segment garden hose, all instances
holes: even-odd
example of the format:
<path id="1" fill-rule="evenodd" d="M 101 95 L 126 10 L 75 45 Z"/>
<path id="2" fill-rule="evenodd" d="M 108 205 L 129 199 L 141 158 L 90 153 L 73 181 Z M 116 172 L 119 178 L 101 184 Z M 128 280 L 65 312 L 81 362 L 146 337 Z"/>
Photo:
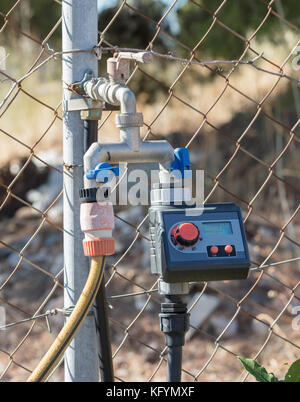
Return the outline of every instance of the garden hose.
<path id="1" fill-rule="evenodd" d="M 102 382 L 114 382 L 114 375 L 112 355 L 109 326 L 106 298 L 106 291 L 104 281 L 102 281 L 96 296 L 95 303 L 96 320 L 98 328 L 99 354 L 99 364 L 100 374 Z M 86 153 L 92 144 L 98 141 L 98 120 L 84 120 L 83 140 L 84 144 L 84 153 Z"/>
<path id="2" fill-rule="evenodd" d="M 45 382 L 62 357 L 65 351 L 75 336 L 81 325 L 85 319 L 93 304 L 102 280 L 105 266 L 105 256 L 91 257 L 90 270 L 89 275 L 83 290 L 69 318 L 48 351 L 37 366 L 28 379 L 27 382 Z"/>

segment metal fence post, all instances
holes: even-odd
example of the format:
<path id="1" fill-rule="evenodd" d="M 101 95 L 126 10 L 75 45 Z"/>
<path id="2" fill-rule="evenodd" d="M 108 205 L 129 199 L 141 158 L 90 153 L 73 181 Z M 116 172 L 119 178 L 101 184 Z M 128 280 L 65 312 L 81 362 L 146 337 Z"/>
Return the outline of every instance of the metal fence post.
<path id="1" fill-rule="evenodd" d="M 65 170 L 64 179 L 64 242 L 65 280 L 64 303 L 65 308 L 72 306 L 76 303 L 87 277 L 88 271 L 88 259 L 84 256 L 82 246 L 82 233 L 80 229 L 79 214 L 79 190 L 83 185 L 83 173 L 82 164 L 84 144 L 83 139 L 83 122 L 80 118 L 80 112 L 64 112 L 63 121 L 63 153 Z M 97 0 L 62 0 L 62 41 L 63 51 L 68 51 L 76 49 L 89 49 L 97 44 L 97 28 L 98 24 L 97 11 Z M 98 363 L 95 321 L 94 316 L 88 316 L 78 333 L 65 354 L 65 381 L 98 381 Z M 82 79 L 84 71 L 89 67 L 97 77 L 97 57 L 91 53 L 82 53 L 63 54 L 63 95 L 64 99 L 70 98 L 70 91 L 65 87 L 71 83 Z"/>

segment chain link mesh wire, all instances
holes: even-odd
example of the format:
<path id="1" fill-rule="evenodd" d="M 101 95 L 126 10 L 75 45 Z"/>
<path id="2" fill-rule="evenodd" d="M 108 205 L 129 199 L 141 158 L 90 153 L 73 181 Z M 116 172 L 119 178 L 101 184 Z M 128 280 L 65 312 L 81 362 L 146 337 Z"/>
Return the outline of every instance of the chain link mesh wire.
<path id="1" fill-rule="evenodd" d="M 137 91 L 138 109 L 144 113 L 143 140 L 167 138 L 174 147 L 185 146 L 190 150 L 193 169 L 205 169 L 206 202 L 233 201 L 241 207 L 250 247 L 252 269 L 247 281 L 191 284 L 191 295 L 186 299 L 195 324 L 184 348 L 182 373 L 184 381 L 223 381 L 250 380 L 237 359 L 239 355 L 256 359 L 280 377 L 286 371 L 285 364 L 299 358 L 300 337 L 296 314 L 300 299 L 299 282 L 299 184 L 299 113 L 281 114 L 279 103 L 284 101 L 283 92 L 292 85 L 295 107 L 299 106 L 298 87 L 288 76 L 298 79 L 291 66 L 299 41 L 299 29 L 279 12 L 274 1 L 254 0 L 265 7 L 258 26 L 244 36 L 222 21 L 230 0 L 220 1 L 217 9 L 211 9 L 200 0 L 190 0 L 193 7 L 211 16 L 211 23 L 204 35 L 193 38 L 192 48 L 164 29 L 164 22 L 177 11 L 178 1 L 169 2 L 159 21 L 142 12 L 136 1 L 121 1 L 115 6 L 113 18 L 99 33 L 99 48 L 111 48 L 120 44 L 109 41 L 112 27 L 117 26 L 122 13 L 129 12 L 145 24 L 151 26 L 154 33 L 146 48 L 155 51 L 158 39 L 164 40 L 170 48 L 169 58 L 161 65 L 155 57 L 151 66 L 135 65 L 128 84 L 144 82 L 155 89 L 155 102 L 146 103 Z M 6 329 L 0 332 L 0 377 L 2 381 L 25 380 L 53 340 L 63 323 L 62 304 L 63 275 L 61 209 L 63 161 L 55 159 L 50 150 L 61 147 L 62 114 L 61 105 L 61 55 L 59 47 L 52 49 L 52 38 L 61 31 L 61 18 L 51 27 L 43 38 L 26 26 L 26 16 L 30 12 L 29 1 L 16 0 L 0 11 L 0 44 L 10 49 L 6 57 L 6 69 L 1 69 L 0 131 L 3 157 L 1 175 L 0 304 L 6 315 Z M 116 381 L 164 381 L 166 368 L 166 349 L 159 328 L 158 314 L 161 298 L 157 292 L 157 280 L 149 272 L 147 209 L 139 206 L 116 210 L 116 255 L 108 259 L 106 279 Z M 208 36 L 213 36 L 216 30 L 222 30 L 225 41 L 233 37 L 242 44 L 243 50 L 230 65 L 192 65 L 203 62 L 202 51 Z M 272 19 L 280 20 L 282 32 L 289 31 L 287 44 L 272 52 L 265 42 L 257 42 L 257 36 Z M 99 123 L 99 141 L 106 141 L 109 131 L 114 130 L 113 112 L 107 112 Z M 213 300 L 216 307 L 201 324 L 197 324 L 198 313 L 209 308 L 209 300 Z M 240 63 L 258 56 L 263 71 Z M 172 54 L 183 55 L 189 62 L 172 61 Z M 62 365 L 51 379 L 63 380 Z M 52 0 L 51 6 L 60 12 L 61 2 Z M 100 61 L 100 75 L 104 75 L 105 63 Z M 35 197 L 44 197 L 48 201 L 39 204 Z M 43 186 L 45 192 L 35 194 Z"/>

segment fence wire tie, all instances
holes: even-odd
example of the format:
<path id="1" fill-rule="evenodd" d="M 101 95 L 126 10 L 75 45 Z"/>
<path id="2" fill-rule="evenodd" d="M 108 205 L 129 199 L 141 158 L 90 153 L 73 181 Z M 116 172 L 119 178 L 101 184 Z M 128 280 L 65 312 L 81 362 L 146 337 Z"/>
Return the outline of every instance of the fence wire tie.
<path id="1" fill-rule="evenodd" d="M 166 54 L 160 53 L 150 49 L 148 52 L 154 56 L 160 58 L 164 58 L 173 61 L 181 62 L 187 64 L 192 64 L 205 66 L 211 64 L 236 64 L 234 63 L 247 64 L 252 65 L 263 56 L 264 52 L 263 51 L 252 59 L 248 60 L 209 60 L 200 62 L 195 60 L 178 57 L 173 54 L 174 53 L 169 52 Z M 138 53 L 139 52 L 145 52 L 145 49 L 125 48 L 121 48 L 116 46 L 108 47 L 95 46 L 93 49 L 96 55 L 104 53 L 112 52 L 116 52 L 129 51 Z"/>
<path id="2" fill-rule="evenodd" d="M 93 52 L 97 57 L 99 61 L 102 57 L 102 48 L 98 46 L 94 46 L 93 48 Z"/>
<path id="3" fill-rule="evenodd" d="M 263 57 L 264 52 L 262 52 L 250 60 L 209 60 L 201 62 L 196 61 L 192 59 L 187 59 L 179 57 L 169 54 L 164 54 L 154 51 L 151 49 L 147 51 L 153 55 L 153 56 L 166 59 L 172 61 L 179 62 L 183 63 L 187 65 L 196 65 L 205 66 L 217 64 L 228 64 L 247 65 L 251 66 L 257 70 L 272 75 L 287 79 L 296 83 L 300 86 L 300 80 L 287 74 L 274 72 L 260 67 L 255 64 L 255 62 Z M 134 52 L 144 52 L 146 49 L 125 48 L 117 47 L 118 46 L 104 47 L 98 46 L 99 49 L 101 49 L 102 53 L 127 51 Z M 96 45 L 93 49 L 97 49 Z M 218 69 L 223 70 L 219 66 Z"/>
<path id="4" fill-rule="evenodd" d="M 70 171 L 69 170 L 79 167 L 83 167 L 83 164 L 68 164 L 64 162 L 63 161 L 63 166 L 64 168 L 65 166 L 66 170 Z"/>
<path id="5" fill-rule="evenodd" d="M 49 310 L 42 314 L 41 314 L 25 319 L 12 323 L 4 325 L 0 327 L 0 330 L 5 330 L 8 328 L 13 327 L 17 325 L 33 321 L 43 318 L 45 318 L 48 330 L 51 334 L 51 328 L 49 320 L 49 316 L 53 316 L 59 314 L 57 313 L 63 312 L 63 309 L 59 309 L 57 308 L 55 309 Z"/>

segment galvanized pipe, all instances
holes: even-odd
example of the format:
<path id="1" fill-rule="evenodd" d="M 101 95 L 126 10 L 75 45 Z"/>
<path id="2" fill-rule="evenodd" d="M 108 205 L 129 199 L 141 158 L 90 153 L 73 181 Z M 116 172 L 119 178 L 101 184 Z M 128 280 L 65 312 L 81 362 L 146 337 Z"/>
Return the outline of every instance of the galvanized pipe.
<path id="1" fill-rule="evenodd" d="M 84 156 L 84 172 L 94 169 L 97 164 L 108 161 L 113 163 L 122 162 L 136 163 L 159 162 L 161 171 L 168 171 L 171 163 L 174 159 L 174 151 L 171 145 L 166 141 L 149 141 L 141 142 L 140 139 L 139 119 L 141 114 L 136 114 L 136 99 L 134 93 L 123 83 L 116 82 L 110 79 L 102 77 L 86 81 L 83 87 L 85 92 L 91 99 L 103 101 L 113 105 L 120 105 L 120 116 L 127 124 L 120 125 L 120 143 L 107 143 L 103 144 L 93 143 Z M 88 180 L 84 178 L 85 187 L 95 187 L 93 180 Z"/>
<path id="2" fill-rule="evenodd" d="M 136 114 L 136 99 L 134 93 L 124 84 L 120 83 L 116 83 L 112 80 L 100 77 L 101 78 L 88 80 L 84 85 L 84 90 L 87 96 L 94 100 L 100 100 L 115 106 L 120 105 L 121 116 L 131 117 L 135 118 Z M 125 127 L 120 127 L 120 138 L 121 142 L 126 142 L 133 151 L 138 152 L 140 143 L 140 130 L 138 125 L 129 125 Z"/>
<path id="3" fill-rule="evenodd" d="M 84 84 L 84 88 L 86 95 L 95 100 L 102 100 L 113 105 L 120 105 L 120 109 L 121 113 L 136 113 L 136 99 L 134 93 L 124 84 L 120 83 L 116 83 L 108 79 L 102 77 L 96 80 L 93 79 L 88 81 Z"/>
<path id="4" fill-rule="evenodd" d="M 140 142 L 140 148 L 139 152 L 132 151 L 126 142 L 101 144 L 97 143 L 93 143 L 85 154 L 84 157 L 84 171 L 86 172 L 95 168 L 96 165 L 102 162 L 110 162 L 115 163 L 119 162 L 138 163 L 143 163 L 156 162 L 160 164 L 160 170 L 168 170 L 172 161 L 174 160 L 174 151 L 171 145 L 166 141 L 146 141 L 144 142 Z M 84 180 L 86 188 L 95 186 L 92 180 L 85 179 Z"/>
<path id="5" fill-rule="evenodd" d="M 64 112 L 63 119 L 63 154 L 65 170 L 64 175 L 64 261 L 65 268 L 64 279 L 65 283 L 64 298 L 64 308 L 72 308 L 75 304 L 88 277 L 89 263 L 88 258 L 84 256 L 82 246 L 82 232 L 80 228 L 79 213 L 79 190 L 83 185 L 83 175 L 82 162 L 84 145 L 83 138 L 83 122 L 80 117 L 80 111 Z M 74 49 L 89 49 L 97 44 L 97 0 L 62 0 L 62 35 L 63 51 L 70 51 Z M 88 315 L 78 333 L 65 354 L 65 381 L 70 382 L 98 381 L 98 365 L 96 332 L 94 316 Z M 66 86 L 81 80 L 87 68 L 91 69 L 94 75 L 98 76 L 97 63 L 97 57 L 91 53 L 76 53 L 64 54 L 62 63 L 64 88 L 63 93 L 64 100 L 70 99 L 71 93 Z M 72 93 L 72 97 L 77 96 Z"/>

